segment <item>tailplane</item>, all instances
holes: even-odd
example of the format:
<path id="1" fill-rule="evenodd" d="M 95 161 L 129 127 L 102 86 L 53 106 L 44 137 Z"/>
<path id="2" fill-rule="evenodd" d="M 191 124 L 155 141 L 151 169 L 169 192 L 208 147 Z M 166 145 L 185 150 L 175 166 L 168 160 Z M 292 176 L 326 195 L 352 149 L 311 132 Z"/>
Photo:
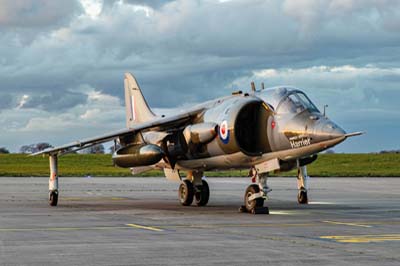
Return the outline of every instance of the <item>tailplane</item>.
<path id="1" fill-rule="evenodd" d="M 151 120 L 157 116 L 152 112 L 147 103 L 144 97 L 136 80 L 132 74 L 126 72 L 124 82 L 125 92 L 126 114 L 126 124 L 128 128 L 132 128 L 135 124 L 145 122 Z"/>

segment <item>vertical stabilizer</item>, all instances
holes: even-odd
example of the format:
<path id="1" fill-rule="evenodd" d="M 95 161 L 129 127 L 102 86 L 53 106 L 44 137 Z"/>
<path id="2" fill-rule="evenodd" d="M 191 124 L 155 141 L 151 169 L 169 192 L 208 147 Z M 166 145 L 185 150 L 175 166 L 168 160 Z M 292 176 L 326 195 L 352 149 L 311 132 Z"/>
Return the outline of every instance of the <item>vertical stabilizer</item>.
<path id="1" fill-rule="evenodd" d="M 136 80 L 132 74 L 126 72 L 124 82 L 125 92 L 126 114 L 126 123 L 128 128 L 132 128 L 135 124 L 144 122 L 152 119 L 156 117 L 149 107 L 144 97 Z"/>

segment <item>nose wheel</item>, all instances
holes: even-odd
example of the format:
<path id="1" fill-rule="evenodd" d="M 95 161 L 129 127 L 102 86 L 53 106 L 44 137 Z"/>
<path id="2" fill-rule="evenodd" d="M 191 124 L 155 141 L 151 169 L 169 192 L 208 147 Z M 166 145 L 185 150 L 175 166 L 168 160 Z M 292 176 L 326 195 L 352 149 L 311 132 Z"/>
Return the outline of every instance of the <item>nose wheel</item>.
<path id="1" fill-rule="evenodd" d="M 248 186 L 245 193 L 245 197 L 244 200 L 246 209 L 251 212 L 254 208 L 258 207 L 262 207 L 264 203 L 264 198 L 260 197 L 256 198 L 254 198 L 260 191 L 259 186 L 254 184 Z"/>
<path id="2" fill-rule="evenodd" d="M 264 207 L 264 196 L 263 198 L 264 193 L 260 191 L 260 189 L 259 185 L 253 184 L 249 186 L 248 186 L 245 192 L 244 199 L 244 204 L 239 210 L 242 212 L 246 212 L 254 214 L 269 214 L 269 210 L 268 207 Z"/>

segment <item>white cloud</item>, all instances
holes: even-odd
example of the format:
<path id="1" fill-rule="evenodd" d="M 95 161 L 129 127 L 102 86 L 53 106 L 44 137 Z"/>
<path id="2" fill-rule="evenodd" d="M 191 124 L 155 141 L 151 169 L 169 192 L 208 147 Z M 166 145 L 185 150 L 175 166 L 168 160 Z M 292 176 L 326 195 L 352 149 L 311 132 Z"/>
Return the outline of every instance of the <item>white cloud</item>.
<path id="1" fill-rule="evenodd" d="M 100 0 L 80 0 L 80 2 L 82 5 L 86 14 L 87 15 L 91 18 L 94 19 L 98 18 L 102 10 L 103 2 Z"/>
<path id="2" fill-rule="evenodd" d="M 15 108 L 20 109 L 25 105 L 29 98 L 29 95 L 23 95 L 17 107 Z"/>

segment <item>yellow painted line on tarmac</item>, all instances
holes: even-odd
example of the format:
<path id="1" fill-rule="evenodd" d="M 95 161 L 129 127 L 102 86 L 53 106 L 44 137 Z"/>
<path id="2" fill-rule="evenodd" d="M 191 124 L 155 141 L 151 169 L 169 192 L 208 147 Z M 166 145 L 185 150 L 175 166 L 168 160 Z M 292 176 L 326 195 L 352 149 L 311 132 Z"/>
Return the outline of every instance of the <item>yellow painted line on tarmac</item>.
<path id="1" fill-rule="evenodd" d="M 320 239 L 324 239 L 331 240 L 341 243 L 368 243 L 377 242 L 396 241 L 400 241 L 400 234 L 378 234 L 376 235 L 358 235 L 338 236 L 320 236 Z"/>
<path id="2" fill-rule="evenodd" d="M 369 228 L 373 226 L 358 223 L 346 222 L 330 221 L 322 221 L 325 223 L 340 225 L 346 225 L 351 226 L 362 227 Z"/>
<path id="3" fill-rule="evenodd" d="M 149 226 L 145 226 L 136 224 L 126 224 L 127 226 L 135 228 L 147 230 L 161 232 L 165 230 L 158 228 Z"/>
<path id="4" fill-rule="evenodd" d="M 272 224 L 215 224 L 203 225 L 199 224 L 199 225 L 195 224 L 189 225 L 167 225 L 162 227 L 167 228 L 189 228 L 206 229 L 225 228 L 232 227 L 230 228 L 238 227 L 236 228 L 247 227 L 301 227 L 314 226 L 319 224 L 313 223 L 291 223 L 281 224 L 283 223 L 278 224 L 278 223 L 274 224 L 270 223 Z"/>
<path id="5" fill-rule="evenodd" d="M 63 202 L 64 200 L 67 201 L 78 201 L 83 199 L 84 198 L 76 197 L 63 197 Z"/>

